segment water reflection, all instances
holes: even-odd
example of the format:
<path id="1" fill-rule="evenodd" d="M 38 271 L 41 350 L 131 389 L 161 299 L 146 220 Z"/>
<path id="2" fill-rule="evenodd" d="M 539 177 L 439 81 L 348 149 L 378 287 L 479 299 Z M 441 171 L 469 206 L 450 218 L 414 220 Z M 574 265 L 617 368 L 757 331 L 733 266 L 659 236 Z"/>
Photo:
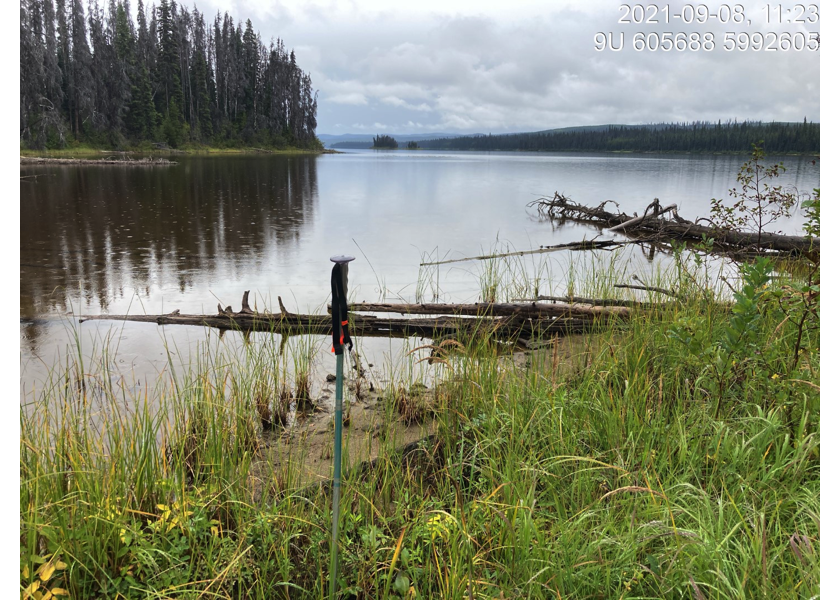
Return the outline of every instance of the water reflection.
<path id="1" fill-rule="evenodd" d="M 311 226 L 318 203 L 316 157 L 267 157 L 178 158 L 177 167 L 33 167 L 21 170 L 22 175 L 39 175 L 21 182 L 21 318 L 31 319 L 46 313 L 71 311 L 71 300 L 80 300 L 88 307 L 105 311 L 117 300 L 137 292 L 149 294 L 150 286 L 174 283 L 181 292 L 193 286 L 196 280 L 210 272 L 258 269 L 267 249 L 283 253 L 296 245 L 303 230 Z M 27 334 L 32 333 L 38 327 L 27 327 Z"/>
<path id="2" fill-rule="evenodd" d="M 357 255 L 350 274 L 352 301 L 478 301 L 482 287 L 501 286 L 509 297 L 585 294 L 582 281 L 606 290 L 636 274 L 649 282 L 671 262 L 667 255 L 634 248 L 624 252 L 532 254 L 503 261 L 495 265 L 475 261 L 419 268 L 421 262 L 529 249 L 595 238 L 599 231 L 579 224 L 556 225 L 535 218 L 527 203 L 558 191 L 589 206 L 612 198 L 628 213 L 643 211 L 655 196 L 665 204 L 676 203 L 685 219 L 708 216 L 710 197 L 725 197 L 745 157 L 717 156 L 514 153 L 365 152 L 319 156 L 177 156 L 173 167 L 25 167 L 20 175 L 38 175 L 21 181 L 21 387 L 45 380 L 48 370 L 62 367 L 79 345 L 86 356 L 97 356 L 106 339 L 120 374 L 128 381 L 156 381 L 162 372 L 188 365 L 197 344 L 206 340 L 207 332 L 201 327 L 159 327 L 155 324 L 92 321 L 81 324 L 65 314 L 162 314 L 178 309 L 184 314 L 215 313 L 217 302 L 238 309 L 243 290 L 251 290 L 251 308 L 278 310 L 278 293 L 291 312 L 322 313 L 329 296 L 330 255 L 342 253 Z M 805 191 L 819 184 L 819 164 L 789 156 L 783 185 L 793 184 Z M 377 367 L 407 354 L 402 340 L 369 339 L 359 343 Z M 224 336 L 223 345 L 233 351 L 243 345 L 240 335 Z M 801 230 L 801 216 L 778 226 L 791 234 Z M 326 335 L 320 360 L 332 365 Z M 609 281 L 593 274 L 613 272 Z"/>

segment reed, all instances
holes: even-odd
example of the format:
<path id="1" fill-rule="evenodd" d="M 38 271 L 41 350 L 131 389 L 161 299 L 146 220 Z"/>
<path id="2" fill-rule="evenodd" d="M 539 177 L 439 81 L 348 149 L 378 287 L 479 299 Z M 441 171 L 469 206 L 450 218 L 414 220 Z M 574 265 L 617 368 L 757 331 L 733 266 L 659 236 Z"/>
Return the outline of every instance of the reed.
<path id="1" fill-rule="evenodd" d="M 571 263 L 553 276 L 554 261 L 490 265 L 483 280 L 497 298 L 529 291 L 617 296 L 614 284 L 637 272 L 647 285 L 680 291 L 679 301 L 651 292 L 620 290 L 622 296 L 661 304 L 585 338 L 548 340 L 522 362 L 488 335 L 431 344 L 407 341 L 389 369 L 384 418 L 418 420 L 407 403 L 414 383 L 422 380 L 432 401 L 424 426 L 432 436 L 405 449 L 395 430 L 385 427 L 379 459 L 363 467 L 346 466 L 341 503 L 341 593 L 344 598 L 489 598 L 512 597 L 699 598 L 811 597 L 819 594 L 819 314 L 798 289 L 796 269 L 781 270 L 760 261 L 741 267 L 706 265 L 681 248 L 678 261 L 641 270 L 616 253 L 588 280 L 576 277 L 591 267 Z M 330 501 L 326 488 L 302 486 L 296 476 L 303 457 L 290 453 L 284 463 L 272 463 L 261 487 L 255 484 L 254 465 L 262 459 L 263 425 L 287 405 L 291 388 L 299 400 L 313 369 L 318 341 L 310 335 L 283 342 L 280 335 L 260 334 L 234 352 L 208 343 L 189 355 L 185 374 L 165 377 L 139 390 L 112 378 L 113 347 L 106 342 L 94 359 L 78 351 L 21 405 L 20 565 L 22 594 L 67 592 L 72 597 L 154 597 L 323 598 L 328 586 Z M 732 288 L 720 284 L 721 267 Z"/>

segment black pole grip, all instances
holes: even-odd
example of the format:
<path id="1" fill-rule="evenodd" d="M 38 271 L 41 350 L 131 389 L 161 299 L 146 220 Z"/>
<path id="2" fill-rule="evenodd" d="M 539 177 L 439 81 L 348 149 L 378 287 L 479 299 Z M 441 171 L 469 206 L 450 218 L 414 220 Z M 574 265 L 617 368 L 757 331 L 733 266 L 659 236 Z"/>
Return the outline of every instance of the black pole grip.
<path id="1" fill-rule="evenodd" d="M 332 305 L 332 326 L 333 348 L 336 355 L 343 354 L 343 348 L 346 343 L 352 351 L 353 346 L 349 330 L 348 312 L 346 292 L 348 268 L 347 263 L 333 265 L 331 277 Z"/>

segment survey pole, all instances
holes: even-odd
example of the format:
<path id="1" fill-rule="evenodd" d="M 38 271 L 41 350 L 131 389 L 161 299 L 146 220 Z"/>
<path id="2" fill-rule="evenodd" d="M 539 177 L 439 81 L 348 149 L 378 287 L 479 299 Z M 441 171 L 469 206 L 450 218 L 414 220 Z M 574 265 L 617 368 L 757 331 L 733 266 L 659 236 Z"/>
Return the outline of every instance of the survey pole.
<path id="1" fill-rule="evenodd" d="M 335 264 L 332 270 L 331 279 L 332 303 L 332 327 L 333 347 L 336 357 L 336 394 L 334 420 L 335 428 L 332 515 L 332 540 L 330 574 L 330 598 L 335 599 L 338 571 L 338 539 L 342 452 L 343 404 L 343 353 L 346 344 L 352 352 L 352 341 L 349 334 L 349 324 L 347 304 L 348 274 L 348 263 L 356 258 L 351 256 L 339 255 L 329 259 Z"/>

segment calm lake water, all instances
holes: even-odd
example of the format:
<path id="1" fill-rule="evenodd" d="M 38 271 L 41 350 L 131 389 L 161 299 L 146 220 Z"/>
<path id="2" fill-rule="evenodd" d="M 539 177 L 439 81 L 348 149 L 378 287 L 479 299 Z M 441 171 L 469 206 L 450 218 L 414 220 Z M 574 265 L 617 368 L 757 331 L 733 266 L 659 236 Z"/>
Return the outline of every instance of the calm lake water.
<path id="1" fill-rule="evenodd" d="M 523 250 L 594 237 L 598 231 L 578 225 L 553 226 L 525 207 L 531 201 L 558 191 L 583 204 L 617 201 L 625 213 L 640 212 L 657 196 L 663 204 L 677 203 L 682 217 L 707 216 L 711 197 L 726 197 L 745 156 L 402 152 L 357 151 L 323 156 L 174 156 L 178 164 L 170 167 L 21 167 L 21 189 L 21 397 L 29 396 L 79 337 L 84 351 L 95 355 L 107 343 L 123 378 L 141 386 L 168 368 L 168 351 L 184 362 L 198 341 L 240 345 L 242 337 L 231 333 L 218 342 L 218 335 L 201 328 L 101 321 L 79 324 L 73 315 L 100 314 L 216 313 L 217 302 L 238 310 L 243 290 L 251 290 L 251 307 L 276 311 L 278 294 L 293 312 L 324 312 L 329 296 L 330 255 L 351 254 L 358 258 L 350 267 L 351 301 L 478 300 L 487 263 L 463 262 L 432 269 L 418 267 L 425 260 L 469 257 L 494 251 Z M 539 293 L 566 293 L 571 279 L 583 277 L 595 260 L 584 254 L 557 253 L 532 255 L 512 264 Z M 783 160 L 788 169 L 780 183 L 806 191 L 819 186 L 819 164 L 807 158 L 770 159 Z M 393 344 L 381 340 L 365 342 L 372 363 L 395 352 Z M 643 274 L 659 264 L 627 253 L 632 269 Z M 801 233 L 800 216 L 774 227 L 789 233 Z M 323 339 L 322 358 L 326 361 L 330 343 Z"/>

